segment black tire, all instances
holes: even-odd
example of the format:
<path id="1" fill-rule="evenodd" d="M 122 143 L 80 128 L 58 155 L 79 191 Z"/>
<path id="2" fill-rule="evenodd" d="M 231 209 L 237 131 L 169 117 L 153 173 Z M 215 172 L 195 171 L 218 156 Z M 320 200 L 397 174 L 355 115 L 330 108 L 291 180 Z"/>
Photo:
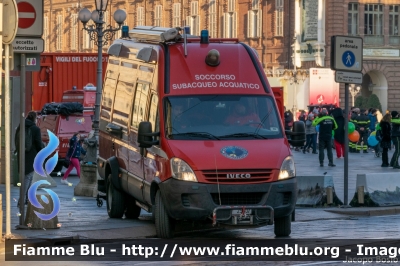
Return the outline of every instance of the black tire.
<path id="1" fill-rule="evenodd" d="M 108 178 L 108 183 L 106 197 L 107 195 L 107 211 L 110 218 L 120 218 L 124 215 L 125 207 L 124 196 L 123 192 L 117 190 L 113 185 L 111 181 L 111 173 Z"/>
<path id="2" fill-rule="evenodd" d="M 170 218 L 166 211 L 165 206 L 162 199 L 160 190 L 158 190 L 156 194 L 154 210 L 155 214 L 155 224 L 157 236 L 161 238 L 173 238 L 174 236 L 174 222 L 172 218 Z"/>
<path id="3" fill-rule="evenodd" d="M 288 216 L 277 218 L 275 218 L 274 223 L 274 232 L 277 238 L 278 237 L 285 237 L 290 235 L 291 233 L 291 215 L 288 215 Z"/>
<path id="4" fill-rule="evenodd" d="M 135 204 L 136 199 L 129 195 L 126 195 L 125 202 L 126 207 L 125 214 L 126 219 L 138 219 L 138 216 L 139 218 L 141 212 L 141 208 Z"/>

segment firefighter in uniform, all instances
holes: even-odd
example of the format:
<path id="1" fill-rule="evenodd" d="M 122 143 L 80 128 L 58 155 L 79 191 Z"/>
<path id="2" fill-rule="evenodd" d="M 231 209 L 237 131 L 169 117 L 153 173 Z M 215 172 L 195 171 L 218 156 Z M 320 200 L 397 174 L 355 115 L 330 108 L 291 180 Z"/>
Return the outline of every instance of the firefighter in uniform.
<path id="1" fill-rule="evenodd" d="M 356 129 L 357 127 L 357 123 L 356 118 L 358 115 L 360 111 L 360 109 L 358 108 L 353 108 L 351 113 L 350 122 L 352 122 L 355 126 Z M 356 143 L 358 142 L 351 142 L 349 139 L 349 152 L 351 153 L 355 153 L 356 151 Z"/>
<path id="2" fill-rule="evenodd" d="M 356 153 L 360 153 L 361 150 L 363 150 L 363 153 L 368 153 L 368 141 L 367 143 L 368 136 L 368 132 L 370 124 L 370 120 L 368 114 L 366 114 L 366 110 L 365 109 L 361 109 L 359 114 L 355 119 L 356 123 L 356 129 L 358 132 L 360 136 L 358 143 L 357 141 L 356 149 Z M 364 143 L 361 145 L 362 141 Z"/>
<path id="3" fill-rule="evenodd" d="M 327 148 L 327 155 L 329 162 L 328 166 L 332 167 L 337 166 L 333 163 L 332 144 L 332 131 L 337 129 L 337 125 L 333 117 L 329 116 L 326 108 L 323 108 L 317 118 L 312 121 L 312 126 L 320 125 L 319 130 L 318 138 L 319 154 L 320 167 L 324 167 L 324 149 Z"/>

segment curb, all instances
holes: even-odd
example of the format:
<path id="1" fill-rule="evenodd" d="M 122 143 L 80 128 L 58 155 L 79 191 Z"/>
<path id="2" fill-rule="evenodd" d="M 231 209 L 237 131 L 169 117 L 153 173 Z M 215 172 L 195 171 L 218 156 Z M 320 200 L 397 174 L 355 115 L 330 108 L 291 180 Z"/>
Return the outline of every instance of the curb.
<path id="1" fill-rule="evenodd" d="M 368 208 L 358 207 L 357 209 L 349 208 L 350 209 L 345 209 L 325 210 L 325 211 L 333 213 L 340 214 L 358 216 L 374 216 L 393 215 L 400 214 L 400 207 L 395 207 L 387 208 L 383 207 L 377 208 Z"/>

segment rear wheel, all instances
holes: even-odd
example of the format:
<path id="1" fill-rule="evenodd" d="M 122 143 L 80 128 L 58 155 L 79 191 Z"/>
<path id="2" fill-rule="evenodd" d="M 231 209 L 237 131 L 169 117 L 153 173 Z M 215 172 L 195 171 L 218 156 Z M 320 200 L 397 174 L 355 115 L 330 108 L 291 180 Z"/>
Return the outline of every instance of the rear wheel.
<path id="1" fill-rule="evenodd" d="M 112 183 L 111 178 L 111 173 L 108 177 L 107 196 L 107 211 L 110 218 L 122 218 L 123 215 L 125 210 L 124 209 L 125 204 L 124 199 L 124 193 L 116 189 Z"/>
<path id="2" fill-rule="evenodd" d="M 288 216 L 277 218 L 275 218 L 274 223 L 274 232 L 277 237 L 285 237 L 290 235 L 291 233 L 291 215 L 288 215 Z"/>
<path id="3" fill-rule="evenodd" d="M 158 190 L 156 194 L 154 210 L 155 214 L 155 223 L 157 236 L 161 238 L 173 238 L 174 236 L 174 219 L 170 218 L 165 208 L 165 206 L 162 199 L 160 190 Z"/>
<path id="4" fill-rule="evenodd" d="M 136 199 L 133 197 L 129 195 L 126 195 L 125 202 L 126 208 L 125 213 L 125 217 L 128 219 L 136 219 L 140 216 L 141 210 L 141 208 L 140 207 L 136 205 Z"/>

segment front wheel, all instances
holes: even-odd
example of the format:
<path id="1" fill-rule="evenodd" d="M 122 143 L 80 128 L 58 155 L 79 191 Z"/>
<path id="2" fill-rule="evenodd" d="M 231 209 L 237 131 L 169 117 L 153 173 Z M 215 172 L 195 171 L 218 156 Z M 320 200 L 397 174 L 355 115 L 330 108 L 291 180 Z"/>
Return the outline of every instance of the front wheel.
<path id="1" fill-rule="evenodd" d="M 274 223 L 274 232 L 277 238 L 278 237 L 285 237 L 290 235 L 291 233 L 291 215 L 288 215 L 288 216 L 277 218 L 275 218 Z"/>
<path id="2" fill-rule="evenodd" d="M 174 236 L 174 220 L 170 217 L 169 216 L 165 208 L 165 206 L 162 199 L 160 190 L 158 190 L 156 194 L 155 202 L 155 206 L 154 210 L 155 214 L 155 224 L 157 236 L 161 238 L 173 238 Z"/>
<path id="3" fill-rule="evenodd" d="M 124 214 L 125 209 L 123 208 L 125 207 L 124 196 L 123 192 L 120 191 L 116 189 L 112 183 L 111 178 L 111 173 L 108 177 L 107 196 L 107 211 L 110 218 L 121 218 Z"/>

